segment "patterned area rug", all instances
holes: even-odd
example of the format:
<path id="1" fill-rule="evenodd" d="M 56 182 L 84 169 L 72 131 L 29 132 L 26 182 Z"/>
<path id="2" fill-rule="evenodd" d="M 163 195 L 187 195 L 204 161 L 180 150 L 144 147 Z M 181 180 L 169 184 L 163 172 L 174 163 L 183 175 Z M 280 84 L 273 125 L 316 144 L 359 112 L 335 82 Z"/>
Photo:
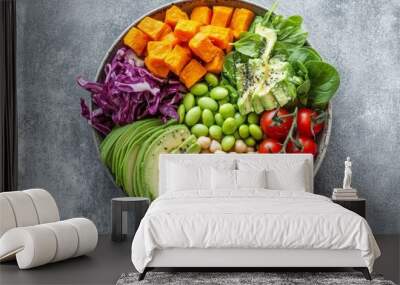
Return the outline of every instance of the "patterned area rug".
<path id="1" fill-rule="evenodd" d="M 320 272 L 316 273 L 308 272 L 281 272 L 277 273 L 273 272 L 217 272 L 214 273 L 210 272 L 148 272 L 144 280 L 138 282 L 138 273 L 134 273 L 122 274 L 116 285 L 139 285 L 153 284 L 162 285 L 166 284 L 175 285 L 198 284 L 229 285 L 245 285 L 249 284 L 284 285 L 312 284 L 337 285 L 356 285 L 360 284 L 377 285 L 396 285 L 392 281 L 384 280 L 382 276 L 378 275 L 372 275 L 373 281 L 366 280 L 360 272 Z"/>

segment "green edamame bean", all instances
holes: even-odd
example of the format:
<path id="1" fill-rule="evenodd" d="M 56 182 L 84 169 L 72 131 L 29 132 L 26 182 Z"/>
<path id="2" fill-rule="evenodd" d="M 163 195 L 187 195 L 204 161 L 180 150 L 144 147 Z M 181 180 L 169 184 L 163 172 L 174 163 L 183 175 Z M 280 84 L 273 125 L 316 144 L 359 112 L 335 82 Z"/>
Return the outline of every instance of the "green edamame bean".
<path id="1" fill-rule="evenodd" d="M 258 124 L 259 120 L 259 116 L 256 113 L 252 112 L 254 113 L 250 113 L 247 118 L 249 124 Z"/>
<path id="2" fill-rule="evenodd" d="M 212 125 L 209 129 L 209 134 L 211 137 L 212 138 L 218 141 L 220 141 L 222 138 L 222 130 L 220 126 L 216 125 Z"/>
<path id="3" fill-rule="evenodd" d="M 211 98 L 215 99 L 216 100 L 221 100 L 227 97 L 229 93 L 227 89 L 223 87 L 219 86 L 218 86 L 211 89 L 210 94 Z"/>
<path id="4" fill-rule="evenodd" d="M 239 128 L 239 134 L 241 138 L 245 139 L 249 137 L 249 127 L 246 125 L 241 125 Z"/>
<path id="5" fill-rule="evenodd" d="M 208 109 L 214 112 L 218 110 L 218 103 L 213 99 L 209 97 L 200 97 L 198 101 L 198 106 L 199 106 L 203 109 Z"/>
<path id="6" fill-rule="evenodd" d="M 201 111 L 200 107 L 196 106 L 191 109 L 186 113 L 185 120 L 186 125 L 191 126 L 195 125 L 199 120 L 201 116 Z"/>
<path id="7" fill-rule="evenodd" d="M 203 124 L 209 127 L 214 124 L 214 116 L 212 112 L 208 109 L 204 109 L 202 113 L 202 120 Z"/>
<path id="8" fill-rule="evenodd" d="M 234 145 L 236 140 L 235 140 L 234 136 L 228 135 L 230 136 L 225 136 L 222 140 L 221 144 L 222 148 L 223 151 L 227 151 L 231 150 Z"/>
<path id="9" fill-rule="evenodd" d="M 216 122 L 218 126 L 222 127 L 224 120 L 221 114 L 220 113 L 216 113 L 214 117 L 215 118 L 215 122 Z"/>
<path id="10" fill-rule="evenodd" d="M 180 124 L 183 123 L 185 115 L 185 106 L 182 104 L 178 107 L 177 111 L 179 118 L 179 122 Z"/>
<path id="11" fill-rule="evenodd" d="M 244 124 L 245 121 L 245 117 L 240 114 L 241 113 L 237 113 L 234 115 L 235 123 L 236 121 L 236 126 L 239 127 L 243 124 Z"/>
<path id="12" fill-rule="evenodd" d="M 183 100 L 183 104 L 186 110 L 189 110 L 194 107 L 195 103 L 195 98 L 193 94 L 189 93 L 188 93 L 184 96 Z"/>
<path id="13" fill-rule="evenodd" d="M 261 140 L 263 136 L 262 130 L 261 129 L 258 125 L 254 124 L 250 124 L 249 129 L 250 135 L 256 140 Z"/>
<path id="14" fill-rule="evenodd" d="M 255 138 L 249 137 L 245 140 L 246 145 L 247 145 L 251 147 L 255 146 L 256 142 L 254 139 Z"/>
<path id="15" fill-rule="evenodd" d="M 224 119 L 231 117 L 233 118 L 235 113 L 235 110 L 233 105 L 229 103 L 228 103 L 221 105 L 219 109 L 219 114 L 220 112 Z"/>
<path id="16" fill-rule="evenodd" d="M 208 86 L 204 83 L 197 83 L 190 89 L 190 93 L 197 96 L 201 96 L 207 93 L 208 91 Z"/>
<path id="17" fill-rule="evenodd" d="M 205 79 L 208 84 L 213 87 L 217 86 L 219 82 L 218 79 L 218 77 L 212 73 L 208 73 L 205 75 Z"/>
<path id="18" fill-rule="evenodd" d="M 196 137 L 207 136 L 209 131 L 207 127 L 203 124 L 195 124 L 191 129 L 191 133 L 195 135 Z"/>
<path id="19" fill-rule="evenodd" d="M 236 130 L 236 123 L 234 118 L 228 118 L 223 122 L 222 129 L 223 133 L 227 135 L 233 134 Z"/>

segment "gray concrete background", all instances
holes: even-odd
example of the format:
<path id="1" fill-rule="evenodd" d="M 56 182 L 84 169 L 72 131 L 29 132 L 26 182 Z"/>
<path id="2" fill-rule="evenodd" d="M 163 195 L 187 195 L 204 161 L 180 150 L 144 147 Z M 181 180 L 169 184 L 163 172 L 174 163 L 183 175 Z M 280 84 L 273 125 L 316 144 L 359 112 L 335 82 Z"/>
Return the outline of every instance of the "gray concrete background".
<path id="1" fill-rule="evenodd" d="M 42 187 L 48 189 L 54 196 L 61 210 L 62 218 L 85 216 L 93 219 L 101 232 L 110 232 L 110 198 L 122 195 L 112 184 L 98 158 L 91 131 L 85 120 L 80 117 L 79 97 L 89 95 L 75 84 L 75 77 L 81 74 L 90 79 L 94 78 L 96 70 L 105 53 L 118 35 L 136 18 L 142 14 L 169 1 L 99 0 L 17 0 L 17 82 L 19 122 L 19 188 Z M 340 186 L 343 173 L 343 161 L 348 154 L 353 160 L 354 185 L 367 200 L 367 210 L 368 220 L 375 233 L 400 233 L 400 161 L 398 151 L 400 140 L 400 20 L 400 0 L 373 1 L 290 0 L 281 2 L 278 12 L 285 14 L 301 14 L 304 18 L 305 26 L 310 33 L 309 40 L 324 58 L 338 68 L 342 79 L 341 87 L 333 102 L 334 120 L 331 140 L 325 160 L 316 178 L 315 185 L 316 193 L 329 195 L 333 187 Z M 255 1 L 270 7 L 273 1 Z"/>

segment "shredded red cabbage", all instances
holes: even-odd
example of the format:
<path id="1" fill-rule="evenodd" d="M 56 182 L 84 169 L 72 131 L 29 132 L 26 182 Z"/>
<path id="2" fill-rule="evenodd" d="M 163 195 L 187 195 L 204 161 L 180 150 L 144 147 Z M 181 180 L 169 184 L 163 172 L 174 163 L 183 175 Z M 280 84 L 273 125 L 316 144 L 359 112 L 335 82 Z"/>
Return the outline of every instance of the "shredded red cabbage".
<path id="1" fill-rule="evenodd" d="M 148 117 L 160 117 L 164 122 L 171 118 L 178 119 L 177 109 L 178 105 L 182 98 L 182 94 L 185 90 L 182 84 L 176 80 L 158 78 L 153 75 L 143 67 L 143 61 L 135 56 L 131 50 L 124 47 L 118 50 L 111 63 L 106 65 L 105 70 L 105 79 L 103 83 L 91 82 L 85 80 L 81 77 L 77 78 L 77 84 L 91 93 L 91 99 L 95 106 L 92 111 L 81 97 L 81 115 L 88 120 L 90 125 L 102 134 L 107 135 L 111 130 L 114 125 L 123 125 Z"/>

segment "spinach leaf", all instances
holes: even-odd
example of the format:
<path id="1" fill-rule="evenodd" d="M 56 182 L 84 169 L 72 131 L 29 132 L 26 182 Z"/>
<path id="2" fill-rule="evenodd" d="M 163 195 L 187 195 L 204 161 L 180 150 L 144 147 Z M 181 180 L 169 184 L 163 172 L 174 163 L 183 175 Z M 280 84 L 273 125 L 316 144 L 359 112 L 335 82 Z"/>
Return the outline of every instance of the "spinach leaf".
<path id="1" fill-rule="evenodd" d="M 300 101 L 303 105 L 307 105 L 308 100 L 308 96 L 307 96 L 310 89 L 311 85 L 310 79 L 307 78 L 301 85 L 297 86 L 297 94 Z"/>
<path id="2" fill-rule="evenodd" d="M 300 62 L 304 64 L 305 63 L 312 60 L 315 61 L 322 61 L 322 59 L 318 53 L 314 50 L 312 48 L 306 47 L 302 47 L 300 48 L 294 49 L 291 53 L 288 59 L 288 61 L 292 63 L 295 62 Z"/>
<path id="3" fill-rule="evenodd" d="M 263 50 L 265 43 L 263 39 L 260 35 L 253 33 L 248 32 L 244 32 L 243 34 L 242 32 L 240 39 L 233 44 L 235 48 L 236 51 L 240 53 L 249 57 L 255 58 L 259 56 L 261 51 Z"/>
<path id="4" fill-rule="evenodd" d="M 229 52 L 224 58 L 223 70 L 222 72 L 223 80 L 226 80 L 230 85 L 235 86 L 236 86 L 235 64 L 235 52 Z"/>
<path id="5" fill-rule="evenodd" d="M 248 31 L 249 32 L 254 33 L 255 31 L 256 25 L 262 22 L 263 21 L 263 17 L 261 16 L 256 16 L 253 21 Z"/>
<path id="6" fill-rule="evenodd" d="M 274 12 L 276 9 L 278 5 L 278 1 L 274 2 L 271 8 L 265 14 L 263 19 L 262 24 L 263 25 L 267 27 L 271 27 L 270 25 L 270 21 L 272 17 L 273 15 L 274 17 Z"/>
<path id="7" fill-rule="evenodd" d="M 307 39 L 308 35 L 308 33 L 299 28 L 297 29 L 291 29 L 291 30 L 290 34 L 285 37 L 284 39 L 280 38 L 279 33 L 278 34 L 278 41 L 284 44 L 288 50 L 289 49 L 298 47 L 302 47 L 305 43 Z"/>
<path id="8" fill-rule="evenodd" d="M 302 62 L 298 61 L 295 61 L 290 63 L 296 75 L 292 77 L 292 82 L 294 77 L 295 78 L 301 78 L 301 82 L 298 83 L 300 84 L 296 84 L 296 89 L 297 97 L 301 104 L 305 106 L 307 105 L 308 98 L 308 94 L 310 89 L 311 83 L 308 75 L 308 71 L 307 69 Z"/>
<path id="9" fill-rule="evenodd" d="M 284 44 L 289 48 L 299 47 L 303 46 L 307 39 L 308 33 L 302 30 L 301 27 L 303 20 L 301 16 L 296 15 L 286 18 L 288 19 L 281 18 L 281 21 L 276 24 L 274 28 L 278 30 L 278 40 Z"/>
<path id="10" fill-rule="evenodd" d="M 296 15 L 286 18 L 281 15 L 277 15 L 267 12 L 262 23 L 264 26 L 275 29 L 277 31 L 278 41 L 283 48 L 290 49 L 303 46 L 305 43 L 308 36 L 307 32 L 303 31 L 301 27 L 303 20 L 301 16 Z"/>
<path id="11" fill-rule="evenodd" d="M 307 68 L 311 84 L 308 96 L 308 103 L 313 107 L 321 108 L 325 108 L 329 101 L 335 94 L 340 84 L 340 78 L 339 74 L 335 68 L 329 64 L 324 62 L 318 61 L 307 61 L 304 66 Z"/>
<path id="12" fill-rule="evenodd" d="M 285 57 L 284 58 L 286 62 L 289 57 L 291 52 L 291 50 L 287 49 L 286 45 L 282 44 L 281 42 L 277 41 L 274 46 L 272 53 L 272 57 L 277 56 Z"/>

